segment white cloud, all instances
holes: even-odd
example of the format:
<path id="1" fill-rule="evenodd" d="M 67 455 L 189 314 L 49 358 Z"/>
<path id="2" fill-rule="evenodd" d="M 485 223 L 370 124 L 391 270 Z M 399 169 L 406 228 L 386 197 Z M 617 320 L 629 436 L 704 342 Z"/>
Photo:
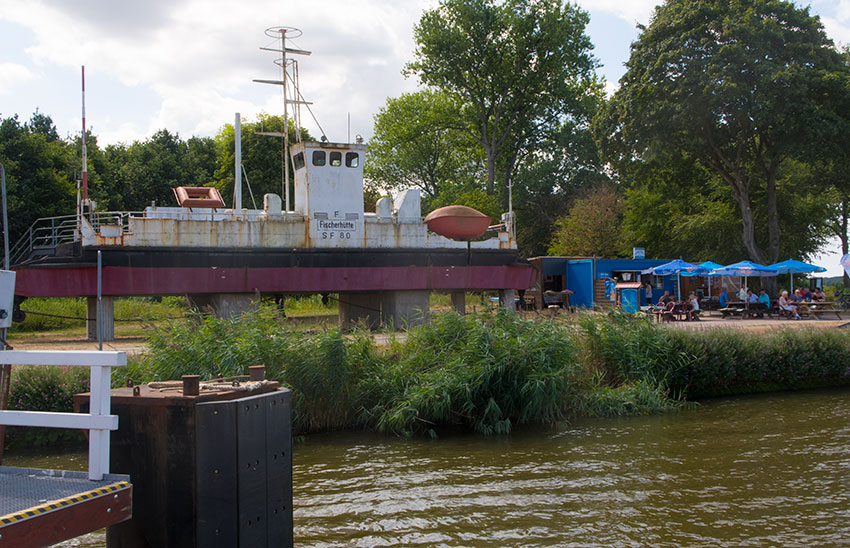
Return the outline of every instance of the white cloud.
<path id="1" fill-rule="evenodd" d="M 654 10 L 655 6 L 661 3 L 657 0 L 579 0 L 578 3 L 584 10 L 598 10 L 606 12 L 621 18 L 630 23 L 636 23 L 647 24 Z"/>
<path id="2" fill-rule="evenodd" d="M 0 63 L 0 95 L 10 94 L 19 85 L 30 81 L 35 78 L 35 74 L 27 67 L 19 64 L 11 63 Z"/>
<path id="3" fill-rule="evenodd" d="M 313 57 L 299 59 L 302 94 L 316 104 L 312 107 L 332 138 L 343 139 L 348 111 L 352 112 L 352 131 L 370 133 L 372 115 L 388 97 L 415 86 L 399 74 L 413 51 L 412 29 L 422 10 L 436 2 L 397 2 L 389 0 L 354 2 L 331 0 L 318 4 L 308 0 L 296 0 L 283 3 L 272 0 L 252 0 L 238 4 L 221 0 L 157 0 L 143 4 L 92 0 L 70 3 L 57 0 L 35 0 L 11 4 L 0 16 L 31 31 L 35 41 L 26 51 L 34 66 L 76 68 L 84 64 L 90 77 L 103 74 L 128 87 L 150 88 L 161 100 L 160 110 L 148 113 L 151 128 L 167 127 L 184 135 L 215 133 L 220 126 L 231 121 L 235 107 L 250 117 L 261 109 L 254 105 L 276 104 L 273 113 L 280 112 L 279 89 L 250 82 L 254 78 L 278 78 L 273 53 L 259 51 L 259 46 L 275 46 L 274 41 L 263 34 L 265 28 L 279 24 L 299 26 L 305 32 L 295 46 L 314 51 Z M 104 136 L 132 126 L 119 123 L 105 130 Z"/>

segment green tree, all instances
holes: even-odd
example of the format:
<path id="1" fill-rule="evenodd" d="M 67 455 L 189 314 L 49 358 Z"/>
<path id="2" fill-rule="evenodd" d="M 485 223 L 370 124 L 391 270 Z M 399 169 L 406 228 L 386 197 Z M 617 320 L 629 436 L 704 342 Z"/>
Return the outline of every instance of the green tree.
<path id="1" fill-rule="evenodd" d="M 486 162 L 487 176 L 485 190 L 492 194 L 495 189 L 497 163 L 502 160 L 506 173 L 511 173 L 521 155 L 520 149 L 538 141 L 538 136 L 551 121 L 569 119 L 575 108 L 585 105 L 586 96 L 598 96 L 601 87 L 595 75 L 596 62 L 590 52 L 592 45 L 584 31 L 588 21 L 587 14 L 574 6 L 562 4 L 559 0 L 443 0 L 438 7 L 424 13 L 414 31 L 416 43 L 415 60 L 407 65 L 408 73 L 416 74 L 423 83 L 451 94 L 461 106 L 461 114 L 457 119 L 457 127 L 467 132 L 482 148 Z"/>
<path id="2" fill-rule="evenodd" d="M 6 171 L 10 246 L 14 244 L 37 218 L 73 214 L 75 207 L 75 187 L 73 181 L 74 150 L 57 137 L 51 117 L 36 112 L 28 124 L 20 124 L 17 115 L 0 120 L 0 160 Z"/>
<path id="3" fill-rule="evenodd" d="M 480 148 L 468 134 L 454 127 L 460 114 L 458 106 L 448 93 L 427 89 L 395 98 L 388 98 L 386 104 L 374 117 L 373 137 L 369 143 L 367 161 L 364 167 L 366 177 L 380 188 L 387 190 L 412 187 L 420 188 L 425 199 L 437 197 L 445 186 L 471 184 L 481 172 L 481 161 Z"/>
<path id="4" fill-rule="evenodd" d="M 846 67 L 824 31 L 818 18 L 784 0 L 669 0 L 655 10 L 651 21 L 634 44 L 621 86 L 594 122 L 603 154 L 627 176 L 635 161 L 658 165 L 655 160 L 670 151 L 682 153 L 724 181 L 738 210 L 743 245 L 752 261 L 774 263 L 784 249 L 781 240 L 779 181 L 785 161 L 828 144 L 839 124 L 842 109 L 850 100 Z M 790 207 L 792 216 L 801 214 Z"/>
<path id="5" fill-rule="evenodd" d="M 609 186 L 602 186 L 594 190 L 586 196 L 575 200 L 567 216 L 556 222 L 556 231 L 548 248 L 551 255 L 573 256 L 615 257 L 622 254 L 622 241 L 621 234 L 625 202 L 621 194 Z"/>
<path id="6" fill-rule="evenodd" d="M 578 195 L 585 194 L 600 186 L 608 185 L 612 182 L 604 172 L 591 134 L 585 124 L 571 122 L 563 124 L 549 135 L 536 152 L 524 154 L 516 169 L 516 173 L 512 180 L 512 190 L 514 210 L 517 218 L 517 243 L 525 256 L 544 255 L 555 228 L 555 223 L 568 209 L 570 204 Z M 503 203 L 508 200 L 503 196 Z"/>
<path id="7" fill-rule="evenodd" d="M 250 189 L 249 194 L 247 185 L 243 187 L 243 204 L 247 207 L 254 207 L 250 200 L 250 193 L 254 195 L 258 207 L 262 207 L 263 194 L 274 193 L 284 198 L 283 182 L 284 176 L 281 159 L 283 155 L 281 137 L 269 136 L 261 133 L 282 133 L 283 117 L 260 113 L 256 122 L 241 122 L 242 162 Z M 215 138 L 217 168 L 215 172 L 216 187 L 221 191 L 225 201 L 229 203 L 234 195 L 235 137 L 235 127 L 231 124 L 225 124 Z M 296 143 L 296 132 L 294 122 L 289 118 L 289 143 Z M 289 158 L 291 196 L 294 196 L 294 171 Z M 308 141 L 314 140 L 307 130 L 301 129 L 301 140 Z"/>

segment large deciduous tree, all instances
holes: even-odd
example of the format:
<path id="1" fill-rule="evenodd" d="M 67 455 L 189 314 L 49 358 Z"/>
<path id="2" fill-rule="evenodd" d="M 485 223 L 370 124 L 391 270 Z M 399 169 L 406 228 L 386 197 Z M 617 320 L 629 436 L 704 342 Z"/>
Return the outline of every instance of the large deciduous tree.
<path id="1" fill-rule="evenodd" d="M 658 155 L 679 153 L 700 163 L 728 185 L 740 217 L 743 244 L 751 260 L 763 263 L 776 262 L 782 249 L 778 181 L 784 162 L 828 144 L 840 123 L 843 108 L 850 100 L 847 83 L 847 70 L 817 17 L 785 0 L 669 0 L 655 10 L 651 21 L 634 44 L 621 86 L 596 119 L 596 131 L 605 157 L 621 168 L 635 162 L 653 162 Z"/>
<path id="2" fill-rule="evenodd" d="M 455 128 L 460 114 L 458 105 L 449 94 L 429 88 L 395 98 L 388 98 L 386 104 L 374 118 L 373 138 L 369 141 L 368 160 L 364 166 L 366 178 L 383 190 L 412 187 L 418 187 L 427 198 L 435 198 L 445 187 L 471 183 L 480 172 L 481 158 L 478 145 L 467 133 Z"/>
<path id="3" fill-rule="evenodd" d="M 587 115 L 588 97 L 597 98 L 601 88 L 595 74 L 596 62 L 590 52 L 592 45 L 584 31 L 588 20 L 587 14 L 576 7 L 557 0 L 443 0 L 437 8 L 424 13 L 414 32 L 416 43 L 415 60 L 407 65 L 408 72 L 418 75 L 421 82 L 453 95 L 462 108 L 456 124 L 478 142 L 484 153 L 487 169 L 486 192 L 494 193 L 497 166 L 501 160 L 507 178 L 520 157 L 522 149 L 540 141 L 549 128 L 574 116 L 581 118 Z"/>

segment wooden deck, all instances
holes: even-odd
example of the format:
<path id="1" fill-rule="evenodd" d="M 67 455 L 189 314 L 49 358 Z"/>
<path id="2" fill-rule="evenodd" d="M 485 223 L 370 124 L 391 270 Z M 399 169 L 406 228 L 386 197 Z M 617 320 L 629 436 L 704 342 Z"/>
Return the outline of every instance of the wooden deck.
<path id="1" fill-rule="evenodd" d="M 32 548 L 50 545 L 94 531 L 129 519 L 132 514 L 132 486 L 127 475 L 106 474 L 102 480 L 90 480 L 87 473 L 50 470 L 6 467 L 0 466 L 0 547 Z"/>

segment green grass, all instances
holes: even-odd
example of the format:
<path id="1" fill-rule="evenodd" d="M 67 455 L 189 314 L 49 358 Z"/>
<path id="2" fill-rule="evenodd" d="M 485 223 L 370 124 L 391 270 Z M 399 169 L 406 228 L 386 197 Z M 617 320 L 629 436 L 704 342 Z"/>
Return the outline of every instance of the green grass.
<path id="1" fill-rule="evenodd" d="M 312 295 L 296 296 L 287 296 L 284 300 L 284 310 L 286 315 L 292 317 L 319 316 L 326 316 L 338 314 L 338 301 L 336 295 L 329 295 L 327 304 L 322 304 L 322 296 L 317 294 Z"/>
<path id="2" fill-rule="evenodd" d="M 27 314 L 24 322 L 14 322 L 10 331 L 14 333 L 63 330 L 86 327 L 86 298 L 30 298 L 21 303 L 21 309 Z M 138 297 L 129 298 L 116 298 L 114 302 L 115 319 L 117 323 L 130 322 L 138 324 L 170 317 L 179 317 L 187 313 L 182 297 L 164 297 L 160 300 Z"/>

